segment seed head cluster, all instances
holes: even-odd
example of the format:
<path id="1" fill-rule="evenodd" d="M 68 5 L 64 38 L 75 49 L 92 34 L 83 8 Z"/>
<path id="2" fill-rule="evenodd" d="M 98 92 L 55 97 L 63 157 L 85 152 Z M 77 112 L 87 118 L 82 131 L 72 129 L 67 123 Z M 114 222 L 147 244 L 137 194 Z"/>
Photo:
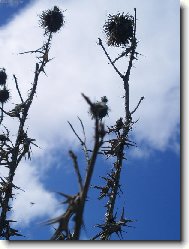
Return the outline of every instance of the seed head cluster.
<path id="1" fill-rule="evenodd" d="M 4 68 L 3 68 L 1 69 L 0 70 L 0 87 L 3 89 L 0 89 L 0 103 L 3 104 L 9 100 L 10 96 L 9 90 L 6 88 L 6 84 L 7 76 L 6 72 Z"/>
<path id="2" fill-rule="evenodd" d="M 60 29 L 64 24 L 64 16 L 63 14 L 57 6 L 53 6 L 55 7 L 52 9 L 47 10 L 42 12 L 42 14 L 40 16 L 40 26 L 45 29 L 45 34 L 51 33 L 55 33 L 60 30 Z"/>
<path id="3" fill-rule="evenodd" d="M 133 16 L 126 14 L 122 13 L 122 14 L 119 13 L 115 15 L 109 15 L 108 18 L 103 27 L 104 31 L 106 35 L 108 47 L 109 46 L 123 47 L 127 46 L 132 39 L 133 37 L 134 24 L 134 20 Z"/>
<path id="4" fill-rule="evenodd" d="M 90 109 L 90 113 L 92 117 L 93 118 L 97 118 L 101 119 L 108 115 L 108 111 L 109 109 L 107 105 L 108 100 L 106 96 L 104 96 L 102 97 L 100 102 L 98 101 L 94 103 L 93 102 L 93 107 L 92 105 Z"/>

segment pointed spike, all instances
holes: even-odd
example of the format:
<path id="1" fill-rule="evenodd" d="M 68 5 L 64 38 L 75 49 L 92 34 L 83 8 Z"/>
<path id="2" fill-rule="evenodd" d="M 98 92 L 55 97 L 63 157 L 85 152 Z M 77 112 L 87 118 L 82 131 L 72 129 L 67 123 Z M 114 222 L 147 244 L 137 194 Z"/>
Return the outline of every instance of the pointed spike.
<path id="1" fill-rule="evenodd" d="M 123 207 L 121 216 L 121 220 L 125 219 L 124 218 L 124 207 Z"/>
<path id="2" fill-rule="evenodd" d="M 72 196 L 67 194 L 65 194 L 61 192 L 57 192 L 58 194 L 65 197 L 66 198 L 70 199 Z"/>

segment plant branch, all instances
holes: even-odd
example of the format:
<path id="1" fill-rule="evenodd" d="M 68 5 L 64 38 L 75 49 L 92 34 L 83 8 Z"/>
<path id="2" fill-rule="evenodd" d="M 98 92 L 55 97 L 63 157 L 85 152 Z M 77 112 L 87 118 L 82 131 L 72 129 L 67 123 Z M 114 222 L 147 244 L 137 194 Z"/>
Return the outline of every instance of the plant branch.
<path id="1" fill-rule="evenodd" d="M 9 115 L 9 113 L 5 111 L 1 106 L 0 109 L 0 110 L 7 115 Z"/>
<path id="2" fill-rule="evenodd" d="M 99 44 L 102 48 L 110 63 L 113 67 L 114 69 L 117 73 L 123 80 L 124 76 L 124 74 L 123 76 L 114 64 L 106 50 L 103 44 L 101 39 L 99 37 L 98 39 L 99 41 L 98 46 Z"/>
<path id="3" fill-rule="evenodd" d="M 76 132 L 72 125 L 69 121 L 67 121 L 71 128 L 74 133 L 80 142 L 83 147 L 84 143 L 77 133 Z"/>
<path id="4" fill-rule="evenodd" d="M 78 240 L 80 235 L 81 226 L 83 222 L 83 216 L 85 204 L 88 192 L 90 185 L 91 180 L 93 173 L 95 164 L 98 154 L 98 152 L 100 148 L 103 143 L 103 138 L 101 138 L 100 133 L 100 126 L 101 122 L 97 116 L 95 119 L 95 137 L 94 135 L 95 140 L 93 148 L 91 157 L 89 161 L 88 160 L 88 165 L 86 175 L 84 186 L 80 196 L 80 204 L 78 210 L 76 214 L 76 221 L 74 230 L 73 237 L 74 240 Z M 94 106 L 93 105 L 89 98 L 83 94 L 82 95 L 86 101 L 90 106 Z"/>
<path id="5" fill-rule="evenodd" d="M 134 56 L 136 48 L 137 43 L 136 42 L 136 36 L 135 38 L 136 32 L 136 8 L 134 8 L 135 13 L 134 24 L 134 29 L 132 41 L 131 48 L 131 52 L 130 56 L 129 63 L 126 73 L 123 79 L 124 83 L 125 95 L 125 105 L 126 119 L 127 125 L 130 121 L 130 117 L 129 104 L 129 80 L 131 69 L 133 64 Z"/>
<path id="6" fill-rule="evenodd" d="M 12 235 L 9 230 L 10 230 L 10 225 L 8 220 L 7 219 L 7 214 L 11 209 L 10 205 L 9 207 L 9 202 L 12 197 L 13 199 L 13 187 L 14 189 L 13 181 L 16 170 L 20 161 L 21 161 L 22 157 L 19 157 L 25 155 L 26 151 L 25 151 L 20 154 L 20 146 L 22 146 L 22 138 L 24 134 L 24 128 L 28 113 L 34 97 L 36 91 L 38 80 L 40 73 L 44 71 L 44 66 L 45 66 L 47 62 L 44 57 L 43 59 L 40 63 L 40 67 L 38 63 L 36 63 L 35 73 L 34 76 L 33 85 L 28 97 L 24 104 L 23 111 L 22 115 L 19 120 L 20 121 L 16 140 L 14 145 L 11 149 L 10 156 L 10 160 L 9 162 L 7 158 L 7 164 L 9 169 L 9 173 L 7 179 L 6 177 L 6 182 L 7 190 L 4 192 L 2 192 L 0 197 L 1 201 L 0 227 L 0 237 L 5 237 L 8 241 Z M 48 50 L 49 52 L 50 41 L 52 37 L 52 34 L 50 34 L 44 48 L 44 52 L 45 54 Z M 15 76 L 15 82 L 18 87 L 16 77 Z M 19 94 L 21 98 L 22 102 L 23 100 L 21 94 Z M 17 89 L 19 93 L 19 89 L 17 88 Z"/>
<path id="7" fill-rule="evenodd" d="M 15 75 L 13 75 L 15 81 L 16 87 L 17 90 L 20 97 L 22 103 L 24 103 L 23 99 L 21 95 L 21 93 L 19 89 L 17 79 Z"/>
<path id="8" fill-rule="evenodd" d="M 78 180 L 80 191 L 84 190 L 83 189 L 82 179 L 79 169 L 78 161 L 77 160 L 77 156 L 73 153 L 74 152 L 70 150 L 69 152 L 71 159 L 72 157 L 74 167 Z"/>
<path id="9" fill-rule="evenodd" d="M 3 120 L 3 114 L 5 111 L 3 109 L 3 103 L 1 103 L 2 105 L 2 107 L 0 107 L 1 111 L 0 122 L 0 126 Z"/>
<path id="10" fill-rule="evenodd" d="M 130 114 L 133 114 L 138 108 L 142 101 L 143 99 L 144 101 L 144 97 L 145 96 L 141 97 L 136 107 Z"/>
<path id="11" fill-rule="evenodd" d="M 116 159 L 114 163 L 114 167 L 111 173 L 107 179 L 107 187 L 108 185 L 108 181 L 113 181 L 113 184 L 109 187 L 108 198 L 109 198 L 106 206 L 107 208 L 105 218 L 105 224 L 101 227 L 103 227 L 103 231 L 93 238 L 94 239 L 100 237 L 101 240 L 108 240 L 112 233 L 110 227 L 114 225 L 116 217 L 115 218 L 114 212 L 116 200 L 120 186 L 120 180 L 124 157 L 124 153 L 125 145 L 127 146 L 131 145 L 127 142 L 128 140 L 128 136 L 132 123 L 133 125 L 131 114 L 129 108 L 129 78 L 131 69 L 133 65 L 134 56 L 137 44 L 135 34 L 136 36 L 136 9 L 133 10 L 135 11 L 134 24 L 133 37 L 132 37 L 130 54 L 129 63 L 127 70 L 124 76 L 122 77 L 124 85 L 125 95 L 125 122 L 119 121 L 120 125 L 116 122 L 115 126 L 112 127 L 110 132 L 114 132 L 117 137 L 113 140 L 108 140 L 111 146 L 110 155 L 114 156 Z M 134 111 L 137 109 L 140 103 L 139 103 Z M 102 47 L 101 39 L 100 44 Z M 116 146 L 118 150 L 116 152 Z"/>
<path id="12" fill-rule="evenodd" d="M 86 139 L 85 129 L 82 121 L 78 116 L 79 121 L 80 121 L 83 132 L 84 139 L 83 144 L 83 148 L 85 155 L 86 160 L 88 163 L 89 159 L 89 156 L 87 147 L 86 142 L 87 142 Z"/>

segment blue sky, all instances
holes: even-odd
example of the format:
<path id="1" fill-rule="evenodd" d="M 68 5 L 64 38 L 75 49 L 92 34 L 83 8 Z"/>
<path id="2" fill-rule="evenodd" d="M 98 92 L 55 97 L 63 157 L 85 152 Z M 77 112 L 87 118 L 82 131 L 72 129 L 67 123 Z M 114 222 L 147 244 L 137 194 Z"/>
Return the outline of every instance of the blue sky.
<path id="1" fill-rule="evenodd" d="M 179 106 L 179 2 L 173 1 L 115 1 L 76 1 L 68 0 L 66 1 L 24 1 L 16 5 L 0 4 L 0 30 L 1 34 L 0 45 L 2 53 L 0 67 L 5 67 L 9 75 L 8 82 L 9 86 L 12 90 L 12 98 L 7 108 L 18 101 L 15 92 L 11 74 L 16 73 L 21 85 L 22 93 L 26 94 L 32 80 L 35 58 L 31 56 L 17 56 L 18 52 L 38 48 L 43 40 L 42 31 L 38 26 L 37 16 L 44 9 L 50 8 L 56 4 L 65 10 L 66 22 L 65 26 L 60 33 L 55 35 L 51 53 L 55 60 L 47 66 L 48 78 L 42 75 L 37 96 L 34 101 L 28 123 L 31 136 L 36 138 L 41 149 L 33 149 L 33 160 L 29 162 L 22 162 L 15 179 L 16 183 L 24 189 L 26 193 L 20 193 L 14 203 L 15 207 L 13 217 L 18 220 L 18 227 L 25 236 L 26 240 L 31 240 L 49 239 L 51 232 L 50 228 L 42 226 L 41 222 L 61 212 L 60 198 L 54 193 L 58 191 L 73 194 L 77 189 L 77 184 L 72 166 L 67 151 L 72 148 L 76 151 L 82 166 L 83 160 L 77 141 L 67 125 L 67 120 L 71 121 L 78 130 L 80 129 L 77 119 L 77 114 L 81 117 L 85 124 L 90 144 L 92 140 L 92 122 L 87 113 L 87 106 L 82 99 L 80 93 L 84 92 L 94 101 L 105 95 L 109 98 L 111 112 L 105 123 L 110 124 L 122 115 L 123 111 L 121 82 L 107 62 L 104 54 L 96 44 L 98 36 L 104 38 L 101 28 L 108 13 L 131 12 L 136 6 L 138 19 L 137 28 L 137 34 L 140 41 L 138 51 L 144 55 L 135 64 L 131 76 L 131 109 L 135 106 L 141 96 L 145 95 L 145 100 L 133 117 L 139 120 L 132 134 L 133 139 L 137 142 L 137 149 L 129 151 L 121 180 L 124 194 L 118 200 L 118 214 L 124 204 L 127 218 L 138 220 L 132 225 L 136 228 L 128 228 L 123 236 L 127 240 L 180 240 L 180 178 L 179 121 L 180 117 Z M 103 202 L 94 202 L 97 195 L 96 190 L 91 190 L 91 200 L 87 203 L 85 217 L 89 228 L 81 235 L 86 239 L 92 236 L 97 213 L 99 216 L 97 223 L 103 222 L 104 215 Z M 99 175 L 105 175 L 111 167 L 111 163 L 99 158 L 95 170 L 93 185 L 99 182 Z M 5 121 L 14 132 L 16 125 L 5 119 Z M 108 50 L 113 56 L 117 53 L 112 49 Z M 37 203 L 31 207 L 30 201 Z M 87 19 L 90 25 L 85 26 Z M 123 63 L 120 67 L 124 71 Z"/>

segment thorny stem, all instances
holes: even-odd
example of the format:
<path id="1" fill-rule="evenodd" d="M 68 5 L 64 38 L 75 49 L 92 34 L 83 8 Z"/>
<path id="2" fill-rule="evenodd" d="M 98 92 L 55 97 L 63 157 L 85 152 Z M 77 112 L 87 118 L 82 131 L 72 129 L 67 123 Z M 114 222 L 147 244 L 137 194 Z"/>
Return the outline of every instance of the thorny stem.
<path id="1" fill-rule="evenodd" d="M 129 108 L 129 81 L 130 73 L 133 63 L 134 56 L 136 48 L 136 36 L 135 38 L 136 32 L 136 8 L 134 8 L 135 13 L 134 22 L 134 28 L 133 37 L 131 45 L 131 51 L 130 55 L 129 64 L 125 75 L 123 77 L 122 74 L 116 69 L 114 64 L 111 60 L 104 47 L 101 40 L 100 41 L 99 43 L 102 47 L 108 59 L 115 70 L 122 79 L 124 84 L 125 96 L 125 127 L 124 125 L 122 136 L 126 138 L 128 136 L 130 124 L 131 124 L 131 114 Z M 115 173 L 115 180 L 114 185 L 109 196 L 109 200 L 107 204 L 107 211 L 105 217 L 106 217 L 105 221 L 107 225 L 114 217 L 114 209 L 116 201 L 117 194 L 118 192 L 121 173 L 121 172 L 123 161 L 124 144 L 123 142 L 120 146 L 120 150 L 117 156 L 116 163 L 115 161 L 116 166 Z M 107 233 L 103 233 L 100 237 L 101 240 L 108 240 L 111 234 Z"/>
<path id="2" fill-rule="evenodd" d="M 20 122 L 18 130 L 17 136 L 14 147 L 13 147 L 11 160 L 9 163 L 9 173 L 7 179 L 7 192 L 6 190 L 5 195 L 2 199 L 1 207 L 0 224 L 0 237 L 2 237 L 6 236 L 6 239 L 9 240 L 11 235 L 9 235 L 9 225 L 7 220 L 7 212 L 10 211 L 9 202 L 12 197 L 13 199 L 13 179 L 18 165 L 21 159 L 21 157 L 19 157 L 20 151 L 19 152 L 21 142 L 20 141 L 20 137 L 23 135 L 25 122 L 27 118 L 28 112 L 32 103 L 34 95 L 35 95 L 37 86 L 38 80 L 40 73 L 44 71 L 44 66 L 45 66 L 47 62 L 44 57 L 41 62 L 40 66 L 40 68 L 38 63 L 36 63 L 35 75 L 34 77 L 33 86 L 30 93 L 28 98 L 25 103 L 24 110 L 22 117 L 20 118 Z M 44 50 L 44 54 L 48 52 L 49 50 L 50 42 L 52 38 L 52 33 L 50 33 L 45 47 Z M 22 102 L 23 100 L 17 87 L 18 91 L 21 99 Z M 15 77 L 15 81 L 17 85 L 17 81 Z M 4 234 L 4 229 L 6 229 L 6 231 Z M 24 156 L 25 152 L 24 154 L 21 154 Z"/>
<path id="3" fill-rule="evenodd" d="M 82 120 L 78 117 L 81 124 L 83 130 L 84 140 L 82 140 L 73 127 L 70 122 L 68 122 L 72 130 L 80 142 L 85 154 L 86 162 L 87 160 L 86 171 L 86 176 L 83 182 L 80 174 L 79 167 L 76 155 L 71 151 L 69 151 L 71 157 L 73 161 L 74 167 L 76 173 L 79 186 L 80 192 L 70 198 L 70 197 L 64 194 L 62 195 L 68 199 L 65 203 L 68 203 L 67 211 L 61 216 L 56 219 L 53 223 L 60 222 L 58 228 L 52 238 L 53 240 L 57 240 L 58 236 L 62 234 L 63 231 L 67 233 L 64 235 L 64 239 L 73 240 L 79 240 L 82 225 L 84 225 L 83 219 L 83 215 L 86 201 L 90 185 L 94 170 L 95 165 L 99 150 L 103 143 L 103 139 L 105 134 L 104 126 L 101 120 L 98 116 L 95 116 L 95 120 L 94 143 L 92 151 L 91 149 L 92 154 L 89 156 L 86 144 L 86 136 L 84 126 Z M 73 214 L 75 223 L 74 228 L 72 233 L 69 232 L 68 226 L 69 220 L 72 216 Z M 82 95 L 85 100 L 90 107 L 94 109 L 94 105 L 89 98 L 82 93 Z M 68 216 L 66 214 L 69 209 L 71 214 Z M 66 224 L 65 222 L 66 219 Z"/>
<path id="4" fill-rule="evenodd" d="M 135 13 L 134 24 L 134 32 L 131 46 L 132 50 L 131 51 L 129 63 L 127 71 L 123 79 L 124 83 L 125 95 L 125 105 L 126 121 L 126 125 L 128 125 L 130 121 L 130 117 L 129 104 L 129 81 L 130 73 L 132 66 L 135 52 L 136 48 L 136 17 L 136 8 L 134 8 Z"/>
<path id="5" fill-rule="evenodd" d="M 82 191 L 83 187 L 81 174 L 80 173 L 78 164 L 77 157 L 73 152 L 73 151 L 70 150 L 69 153 L 73 161 L 74 168 L 76 173 L 79 185 L 80 191 Z"/>
<path id="6" fill-rule="evenodd" d="M 113 213 L 116 200 L 118 190 L 119 186 L 119 182 L 121 171 L 123 159 L 122 155 L 119 157 L 117 157 L 117 162 L 116 160 L 117 168 L 117 169 L 115 173 L 115 178 L 116 180 L 114 184 L 114 188 L 112 190 L 109 201 L 107 205 L 108 207 L 106 217 L 106 221 L 110 222 L 109 221 L 113 218 Z M 121 150 L 123 150 L 125 146 L 121 146 L 123 147 Z"/>
<path id="7" fill-rule="evenodd" d="M 3 102 L 2 104 L 1 111 L 0 122 L 0 126 L 3 120 L 3 111 L 4 113 L 3 106 Z"/>
<path id="8" fill-rule="evenodd" d="M 81 227 L 83 222 L 83 218 L 84 208 L 88 192 L 90 185 L 91 179 L 93 174 L 94 168 L 98 153 L 99 149 L 103 142 L 100 140 L 99 129 L 99 119 L 97 118 L 95 118 L 95 141 L 93 149 L 93 152 L 88 164 L 88 169 L 87 171 L 84 185 L 83 190 L 81 193 L 80 199 L 80 203 L 78 211 L 76 215 L 76 222 L 73 237 L 74 240 L 78 240 L 79 239 Z"/>

